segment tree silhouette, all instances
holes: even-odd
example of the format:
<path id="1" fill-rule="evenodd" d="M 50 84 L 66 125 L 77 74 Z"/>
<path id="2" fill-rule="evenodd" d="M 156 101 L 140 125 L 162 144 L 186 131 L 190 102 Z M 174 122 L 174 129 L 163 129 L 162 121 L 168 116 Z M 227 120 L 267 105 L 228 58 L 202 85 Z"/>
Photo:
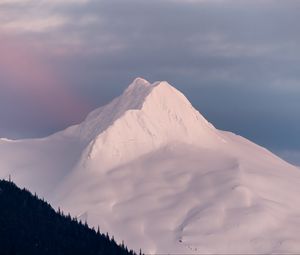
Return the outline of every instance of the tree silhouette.
<path id="1" fill-rule="evenodd" d="M 25 254 L 38 255 L 84 255 L 131 255 L 135 254 L 132 250 L 128 251 L 127 247 L 122 243 L 122 245 L 118 245 L 113 238 L 109 237 L 108 233 L 105 235 L 100 233 L 100 228 L 96 229 L 90 229 L 87 224 L 83 224 L 69 214 L 65 216 L 60 207 L 57 212 L 46 202 L 33 195 L 25 189 L 21 190 L 12 182 L 0 180 L 0 255 L 21 255 Z"/>

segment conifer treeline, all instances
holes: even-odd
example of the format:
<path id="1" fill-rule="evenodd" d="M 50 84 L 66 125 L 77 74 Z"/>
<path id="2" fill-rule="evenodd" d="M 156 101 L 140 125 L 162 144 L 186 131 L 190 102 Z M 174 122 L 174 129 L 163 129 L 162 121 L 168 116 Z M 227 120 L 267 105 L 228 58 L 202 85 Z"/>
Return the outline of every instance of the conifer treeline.
<path id="1" fill-rule="evenodd" d="M 34 255 L 113 255 L 131 255 L 135 254 L 131 249 L 130 252 L 123 243 L 119 245 L 107 234 L 102 234 L 99 230 L 90 229 L 86 223 L 84 224 L 69 215 L 64 215 L 62 211 L 57 212 L 46 202 L 33 195 L 28 191 L 19 189 L 14 183 L 3 180 L 0 180 L 0 253 L 3 255 L 23 255 L 27 254 Z"/>

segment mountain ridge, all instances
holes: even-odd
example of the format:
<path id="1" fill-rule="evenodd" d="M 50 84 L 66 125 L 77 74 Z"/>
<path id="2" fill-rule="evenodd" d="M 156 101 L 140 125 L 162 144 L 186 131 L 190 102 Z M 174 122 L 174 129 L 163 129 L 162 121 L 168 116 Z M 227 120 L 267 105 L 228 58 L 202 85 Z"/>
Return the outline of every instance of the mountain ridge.
<path id="1" fill-rule="evenodd" d="M 136 249 L 140 248 L 147 253 L 234 253 L 279 253 L 300 251 L 300 238 L 297 232 L 300 226 L 300 203 L 298 197 L 300 190 L 300 173 L 298 168 L 289 164 L 262 147 L 244 138 L 229 132 L 218 130 L 197 111 L 183 94 L 166 82 L 156 82 L 152 84 L 139 77 L 119 96 L 110 103 L 95 110 L 81 123 L 43 139 L 17 141 L 0 143 L 0 174 L 4 175 L 11 174 L 18 185 L 25 186 L 47 198 L 55 207 L 59 206 L 74 215 L 88 215 L 88 223 L 95 226 L 101 225 L 103 230 L 113 233 L 117 240 L 124 240 L 127 244 Z"/>
<path id="2" fill-rule="evenodd" d="M 137 157 L 163 146 L 169 142 L 183 142 L 197 145 L 207 147 L 224 140 L 215 128 L 195 109 L 184 95 L 165 81 L 161 81 L 150 83 L 144 79 L 140 78 L 136 78 L 121 95 L 105 106 L 97 109 L 87 116 L 84 122 L 76 126 L 73 131 L 77 137 L 78 136 L 89 143 L 87 151 L 88 159 L 94 159 L 97 155 L 101 155 L 102 159 L 98 159 L 102 164 L 112 168 L 118 164 L 124 163 Z"/>
<path id="3" fill-rule="evenodd" d="M 164 107 L 171 111 L 174 107 L 178 113 L 181 109 L 176 105 L 181 102 L 180 106 L 189 107 L 198 113 L 198 118 L 201 118 L 204 123 L 208 123 L 199 112 L 194 109 L 190 103 L 181 92 L 180 92 L 165 81 L 161 81 L 150 83 L 144 79 L 140 78 L 136 78 L 121 95 L 114 99 L 110 103 L 91 112 L 81 124 L 75 126 L 80 130 L 78 132 L 85 135 L 91 133 L 86 140 L 90 141 L 111 125 L 129 111 L 134 111 L 136 110 L 149 113 L 151 114 L 156 111 L 162 111 Z M 153 108 L 157 105 L 162 105 L 161 109 Z M 188 112 L 191 114 L 196 114 L 193 112 Z"/>

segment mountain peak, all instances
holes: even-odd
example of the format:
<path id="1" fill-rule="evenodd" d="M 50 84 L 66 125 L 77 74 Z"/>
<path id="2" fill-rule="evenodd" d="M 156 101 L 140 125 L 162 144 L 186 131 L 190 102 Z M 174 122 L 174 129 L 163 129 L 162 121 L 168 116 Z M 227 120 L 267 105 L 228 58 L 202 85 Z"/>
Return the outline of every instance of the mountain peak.
<path id="1" fill-rule="evenodd" d="M 129 85 L 125 91 L 125 92 L 129 92 L 133 90 L 140 89 L 138 90 L 142 89 L 146 89 L 144 88 L 149 89 L 151 87 L 151 83 L 146 80 L 146 79 L 140 77 L 136 77 L 138 78 L 135 78 L 131 84 Z"/>
<path id="2" fill-rule="evenodd" d="M 88 115 L 85 121 L 77 126 L 77 130 L 82 140 L 90 144 L 87 153 L 89 159 L 99 159 L 94 162 L 101 162 L 102 166 L 111 167 L 118 164 L 124 163 L 169 144 L 178 143 L 191 144 L 202 147 L 211 147 L 219 143 L 222 139 L 215 128 L 194 108 L 186 97 L 181 92 L 165 81 L 158 81 L 151 84 L 147 81 L 141 78 L 136 78 L 122 94 L 107 105 L 97 109 Z"/>
<path id="3" fill-rule="evenodd" d="M 124 92 L 126 93 L 131 92 L 137 90 L 141 91 L 144 90 L 148 91 L 148 92 L 156 87 L 171 87 L 174 89 L 175 89 L 173 86 L 166 81 L 157 81 L 153 83 L 151 83 L 145 79 L 140 77 L 138 77 L 133 80 L 133 81 L 127 88 Z"/>
<path id="4" fill-rule="evenodd" d="M 136 77 L 132 83 L 142 85 L 149 85 L 150 84 L 149 81 L 148 81 L 145 79 L 141 77 L 137 77 L 137 79 Z"/>
<path id="5" fill-rule="evenodd" d="M 177 141 L 181 142 L 194 143 L 205 147 L 210 145 L 212 141 L 216 140 L 216 132 L 213 126 L 197 111 L 183 94 L 166 81 L 159 81 L 151 83 L 142 78 L 138 77 L 133 81 L 123 93 L 108 104 L 95 110 L 89 114 L 85 121 L 77 126 L 74 130 L 76 135 L 78 132 L 82 140 L 89 143 L 99 138 L 99 136 L 103 137 L 104 141 L 108 141 L 107 137 L 118 137 L 120 134 L 119 140 L 130 139 L 138 141 L 145 140 L 144 143 L 155 144 L 159 146 L 169 142 Z M 139 130 L 142 135 L 138 138 L 136 130 Z"/>
<path id="6" fill-rule="evenodd" d="M 138 77 L 131 83 L 119 98 L 120 100 L 125 101 L 130 105 L 135 107 L 129 107 L 135 109 L 141 109 L 146 102 L 150 100 L 152 94 L 156 94 L 156 98 L 160 97 L 164 101 L 168 99 L 173 98 L 173 102 L 174 101 L 178 100 L 178 95 L 181 99 L 183 98 L 188 101 L 183 94 L 166 81 L 157 81 L 152 83 L 142 78 Z"/>

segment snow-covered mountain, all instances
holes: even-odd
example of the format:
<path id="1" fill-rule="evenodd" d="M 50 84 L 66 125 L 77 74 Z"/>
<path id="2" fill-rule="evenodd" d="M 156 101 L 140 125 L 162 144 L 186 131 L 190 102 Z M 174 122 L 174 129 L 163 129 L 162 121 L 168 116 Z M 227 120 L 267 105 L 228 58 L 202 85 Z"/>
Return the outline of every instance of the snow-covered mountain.
<path id="1" fill-rule="evenodd" d="M 15 182 L 43 196 L 54 205 L 88 220 L 89 224 L 96 226 L 100 225 L 101 230 L 113 233 L 118 242 L 124 240 L 130 248 L 141 249 L 146 253 L 269 253 L 300 252 L 300 170 L 282 160 L 265 149 L 239 136 L 216 129 L 193 107 L 183 94 L 166 82 L 156 82 L 152 84 L 138 77 L 122 94 L 107 105 L 97 109 L 88 115 L 83 122 L 46 138 L 15 141 L 0 139 L 0 173 L 2 178 L 10 174 Z"/>

